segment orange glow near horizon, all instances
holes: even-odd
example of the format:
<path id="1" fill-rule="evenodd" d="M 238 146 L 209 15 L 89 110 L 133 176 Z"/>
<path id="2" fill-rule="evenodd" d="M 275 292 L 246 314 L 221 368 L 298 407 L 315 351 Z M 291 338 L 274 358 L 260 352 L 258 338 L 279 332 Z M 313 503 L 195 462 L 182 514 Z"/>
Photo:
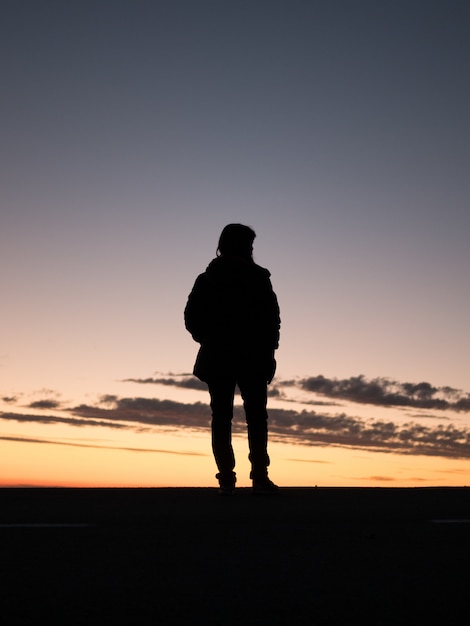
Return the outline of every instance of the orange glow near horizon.
<path id="1" fill-rule="evenodd" d="M 68 487 L 72 488 L 127 487 L 216 487 L 215 467 L 209 448 L 209 438 L 199 436 L 193 443 L 191 456 L 172 452 L 143 452 L 109 449 L 72 448 L 68 446 L 0 441 L 1 467 L 0 487 Z M 270 449 L 272 463 L 270 473 L 273 479 L 282 486 L 369 487 L 467 486 L 470 469 L 470 460 L 440 459 L 429 457 L 379 453 L 335 447 L 322 447 L 272 443 Z M 238 487 L 250 487 L 246 437 L 234 437 L 234 447 L 237 459 Z M 166 443 L 181 444 L 181 438 L 166 435 Z"/>
<path id="2" fill-rule="evenodd" d="M 210 443 L 210 410 L 205 392 L 168 387 L 164 388 L 133 383 L 125 384 L 130 396 L 149 398 L 164 397 L 189 407 L 198 401 L 204 404 L 197 429 L 168 427 L 157 427 L 143 423 L 112 420 L 112 410 L 107 421 L 91 424 L 54 422 L 54 417 L 66 420 L 74 416 L 74 410 L 28 408 L 27 412 L 39 420 L 3 419 L 0 440 L 0 486 L 71 487 L 216 487 L 216 470 Z M 407 454 L 356 448 L 343 445 L 293 443 L 273 432 L 269 446 L 271 461 L 270 476 L 281 486 L 375 487 L 466 486 L 470 472 L 470 459 Z M 409 411 L 398 408 L 346 403 L 328 405 L 323 398 L 312 396 L 314 400 L 322 401 L 319 414 L 324 412 L 333 423 L 336 415 L 342 413 L 367 420 L 405 424 L 410 421 Z M 250 487 L 247 435 L 244 428 L 240 434 L 234 434 L 233 440 L 236 458 L 237 486 Z M 466 421 L 459 415 L 436 411 L 432 417 L 416 410 L 412 418 L 426 425 L 454 423 L 464 427 Z M 270 397 L 269 408 L 291 411 L 311 411 L 311 405 L 302 404 L 300 391 L 294 399 Z M 4 409 L 23 411 L 32 396 L 13 406 L 4 398 Z M 98 394 L 85 394 L 89 406 L 102 407 Z M 116 389 L 123 386 L 116 382 Z M 44 398 L 44 391 L 37 396 Z M 286 437 L 291 438 L 287 428 Z"/>

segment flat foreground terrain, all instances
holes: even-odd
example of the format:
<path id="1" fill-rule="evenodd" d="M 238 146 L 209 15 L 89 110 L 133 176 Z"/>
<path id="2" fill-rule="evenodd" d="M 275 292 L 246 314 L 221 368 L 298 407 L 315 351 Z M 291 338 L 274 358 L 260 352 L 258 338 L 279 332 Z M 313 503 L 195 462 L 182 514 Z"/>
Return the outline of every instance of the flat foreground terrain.
<path id="1" fill-rule="evenodd" d="M 72 624 L 185 625 L 346 625 L 463 624 L 468 617 L 470 545 L 470 488 L 419 488 L 415 489 L 377 488 L 285 488 L 277 496 L 253 497 L 248 489 L 241 489 L 232 497 L 218 496 L 216 489 L 174 489 L 0 489 L 0 562 L 2 621 L 6 626 L 45 623 L 64 626 Z"/>

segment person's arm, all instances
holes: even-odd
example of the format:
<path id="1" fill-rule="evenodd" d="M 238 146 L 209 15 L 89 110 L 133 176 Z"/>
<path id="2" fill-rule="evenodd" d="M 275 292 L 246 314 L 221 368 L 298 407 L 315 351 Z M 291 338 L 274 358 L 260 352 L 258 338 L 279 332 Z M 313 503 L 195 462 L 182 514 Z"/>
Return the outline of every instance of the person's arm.
<path id="1" fill-rule="evenodd" d="M 188 298 L 184 313 L 185 326 L 192 336 L 195 341 L 202 344 L 206 333 L 207 320 L 206 317 L 207 303 L 206 292 L 207 292 L 205 275 L 201 274 L 196 280 L 192 290 Z"/>

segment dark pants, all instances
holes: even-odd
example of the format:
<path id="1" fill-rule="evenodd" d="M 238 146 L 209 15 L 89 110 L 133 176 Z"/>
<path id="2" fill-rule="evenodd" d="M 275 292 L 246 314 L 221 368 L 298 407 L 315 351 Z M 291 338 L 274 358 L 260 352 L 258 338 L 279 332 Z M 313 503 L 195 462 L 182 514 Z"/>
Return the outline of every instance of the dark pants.
<path id="1" fill-rule="evenodd" d="M 269 459 L 267 452 L 267 384 L 265 379 L 261 377 L 234 377 L 230 378 L 211 379 L 208 384 L 211 399 L 212 419 L 212 448 L 218 469 L 222 477 L 228 477 L 232 475 L 235 465 L 235 460 L 231 440 L 232 435 L 231 431 L 235 387 L 237 383 L 243 399 L 248 432 L 248 439 L 250 452 L 249 457 L 252 467 L 251 478 L 261 478 L 266 476 Z"/>

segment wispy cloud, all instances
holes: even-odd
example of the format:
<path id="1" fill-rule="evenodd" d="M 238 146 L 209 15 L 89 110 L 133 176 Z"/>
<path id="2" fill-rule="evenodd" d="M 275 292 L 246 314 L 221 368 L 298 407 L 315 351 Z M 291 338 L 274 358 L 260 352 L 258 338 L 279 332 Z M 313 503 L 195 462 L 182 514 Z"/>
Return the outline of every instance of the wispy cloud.
<path id="1" fill-rule="evenodd" d="M 208 388 L 206 383 L 201 381 L 192 375 L 184 374 L 179 375 L 170 375 L 163 377 L 133 378 L 124 379 L 123 382 L 131 382 L 141 384 L 148 384 L 170 386 L 174 386 L 182 388 L 207 391 Z"/>
<path id="2" fill-rule="evenodd" d="M 189 374 L 170 374 L 164 377 L 132 378 L 125 379 L 121 382 L 130 382 L 140 384 L 148 384 L 170 386 L 181 388 L 207 392 L 208 390 L 208 386 L 206 382 L 201 381 L 194 376 Z M 279 397 L 281 393 L 280 389 L 275 386 L 268 387 L 268 395 L 271 397 Z M 239 393 L 238 388 L 236 388 L 236 393 Z"/>
<path id="3" fill-rule="evenodd" d="M 207 456 L 206 454 L 197 452 L 178 451 L 150 448 L 129 447 L 119 446 L 99 445 L 95 444 L 74 442 L 41 438 L 33 438 L 14 436 L 0 436 L 0 440 L 5 441 L 53 445 L 98 449 L 107 450 L 116 450 L 143 453 L 150 453 L 167 454 L 187 456 Z"/>
<path id="4" fill-rule="evenodd" d="M 286 460 L 288 460 L 294 462 L 306 463 L 319 464 L 333 464 L 329 461 L 310 459 L 290 458 Z"/>
<path id="5" fill-rule="evenodd" d="M 419 413 L 411 414 L 411 413 L 407 415 L 411 419 L 417 419 L 421 420 L 424 419 L 428 419 L 444 421 L 449 421 L 451 417 L 448 417 L 440 415 L 430 414 Z"/>
<path id="6" fill-rule="evenodd" d="M 9 404 L 9 403 L 13 404 L 17 402 L 18 400 L 19 399 L 15 396 L 4 396 L 1 398 L 4 403 Z"/>

